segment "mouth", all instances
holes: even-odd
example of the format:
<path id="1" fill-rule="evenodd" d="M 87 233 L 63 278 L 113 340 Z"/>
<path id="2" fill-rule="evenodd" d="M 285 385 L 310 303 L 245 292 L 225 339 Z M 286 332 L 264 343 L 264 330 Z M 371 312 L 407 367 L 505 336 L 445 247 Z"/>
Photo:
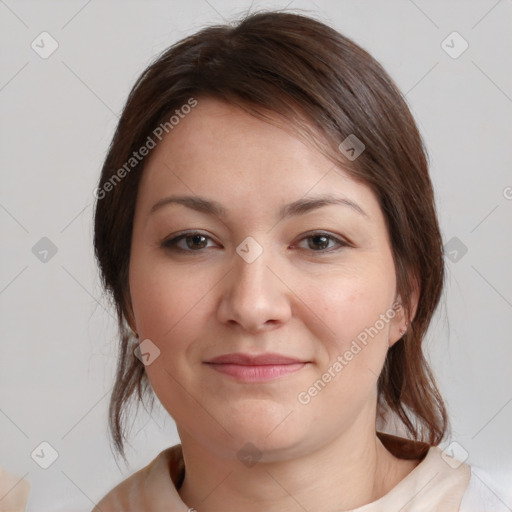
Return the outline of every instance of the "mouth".
<path id="1" fill-rule="evenodd" d="M 284 377 L 297 372 L 306 366 L 310 362 L 278 354 L 262 354 L 254 356 L 248 354 L 238 353 L 219 356 L 205 362 L 213 370 L 241 382 L 264 382 Z"/>

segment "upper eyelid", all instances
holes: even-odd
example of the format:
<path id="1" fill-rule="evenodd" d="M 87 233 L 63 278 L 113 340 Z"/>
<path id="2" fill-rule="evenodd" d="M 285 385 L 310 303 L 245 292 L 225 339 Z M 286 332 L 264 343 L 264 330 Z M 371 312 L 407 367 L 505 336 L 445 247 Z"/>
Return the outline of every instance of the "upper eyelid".
<path id="1" fill-rule="evenodd" d="M 187 231 L 179 232 L 170 236 L 165 238 L 162 243 L 164 244 L 168 242 L 175 241 L 178 239 L 184 238 L 188 236 L 201 235 L 202 235 L 214 241 L 215 241 L 215 238 L 208 234 L 204 232 L 195 230 L 190 230 L 192 231 Z"/>

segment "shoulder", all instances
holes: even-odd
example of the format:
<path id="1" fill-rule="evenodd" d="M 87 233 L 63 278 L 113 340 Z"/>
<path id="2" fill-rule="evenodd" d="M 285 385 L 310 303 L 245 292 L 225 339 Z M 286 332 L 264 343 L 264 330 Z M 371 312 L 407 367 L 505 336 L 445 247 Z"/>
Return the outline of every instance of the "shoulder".
<path id="1" fill-rule="evenodd" d="M 404 459 L 416 459 L 417 465 L 380 501 L 387 506 L 386 510 L 402 510 L 403 512 L 417 510 L 432 510 L 454 511 L 458 510 L 469 483 L 471 475 L 471 470 L 470 466 L 457 459 L 447 452 L 443 451 L 437 446 L 431 446 L 427 444 L 391 436 L 391 438 L 380 436 L 382 441 L 395 456 Z M 406 498 L 408 503 L 403 505 Z"/>
<path id="2" fill-rule="evenodd" d="M 121 482 L 105 495 L 97 504 L 92 512 L 118 512 L 131 510 L 130 507 L 135 507 L 143 510 L 142 505 L 145 501 L 146 489 L 151 472 L 155 464 L 156 458 L 151 463 L 136 472 Z"/>
<path id="3" fill-rule="evenodd" d="M 10 473 L 0 467 L 0 511 L 4 511 L 21 512 L 25 510 L 30 492 L 31 486 L 29 481 L 24 478 Z"/>
<path id="4" fill-rule="evenodd" d="M 173 484 L 178 484 L 182 473 L 183 463 L 181 445 L 177 445 L 163 451 L 148 464 L 121 482 L 103 497 L 91 512 L 135 512 L 157 510 L 169 510 L 169 504 L 175 502 L 179 497 Z"/>
<path id="5" fill-rule="evenodd" d="M 509 512 L 512 501 L 512 491 L 509 487 L 506 489 L 498 484 L 490 472 L 478 467 L 471 466 L 471 477 L 467 488 L 462 500 L 460 508 L 460 512 Z M 508 479 L 512 481 L 512 474 Z"/>

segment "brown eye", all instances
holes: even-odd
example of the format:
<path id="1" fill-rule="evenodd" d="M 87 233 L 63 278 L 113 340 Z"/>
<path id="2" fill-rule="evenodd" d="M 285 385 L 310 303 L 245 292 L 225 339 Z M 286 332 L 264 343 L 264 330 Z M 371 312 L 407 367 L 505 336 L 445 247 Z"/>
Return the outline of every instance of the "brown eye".
<path id="1" fill-rule="evenodd" d="M 208 238 L 203 235 L 197 234 L 196 235 L 192 235 L 186 236 L 183 238 L 186 242 L 187 247 L 190 249 L 203 249 L 207 244 L 207 239 Z"/>
<path id="2" fill-rule="evenodd" d="M 329 253 L 334 251 L 343 247 L 347 247 L 350 245 L 343 240 L 336 237 L 328 233 L 319 232 L 310 234 L 302 238 L 301 241 L 307 240 L 307 247 L 302 247 L 300 248 L 308 249 L 314 252 L 319 253 Z"/>
<path id="3" fill-rule="evenodd" d="M 162 247 L 166 249 L 185 252 L 198 252 L 208 247 L 208 242 L 211 238 L 201 233 L 185 233 L 162 243 Z"/>
<path id="4" fill-rule="evenodd" d="M 317 249 L 323 250 L 327 248 L 329 244 L 330 237 L 323 235 L 316 235 L 314 236 L 308 237 L 308 244 L 309 248 L 314 250 Z"/>

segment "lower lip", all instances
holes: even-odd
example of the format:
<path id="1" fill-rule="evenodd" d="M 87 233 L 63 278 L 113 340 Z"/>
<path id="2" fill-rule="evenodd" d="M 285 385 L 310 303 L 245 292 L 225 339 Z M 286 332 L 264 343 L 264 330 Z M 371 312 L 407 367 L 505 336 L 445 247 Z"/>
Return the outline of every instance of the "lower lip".
<path id="1" fill-rule="evenodd" d="M 218 372 L 228 375 L 242 382 L 263 382 L 272 380 L 292 374 L 298 371 L 304 367 L 306 363 L 283 364 L 269 365 L 246 365 L 230 364 L 208 363 L 210 367 Z"/>

